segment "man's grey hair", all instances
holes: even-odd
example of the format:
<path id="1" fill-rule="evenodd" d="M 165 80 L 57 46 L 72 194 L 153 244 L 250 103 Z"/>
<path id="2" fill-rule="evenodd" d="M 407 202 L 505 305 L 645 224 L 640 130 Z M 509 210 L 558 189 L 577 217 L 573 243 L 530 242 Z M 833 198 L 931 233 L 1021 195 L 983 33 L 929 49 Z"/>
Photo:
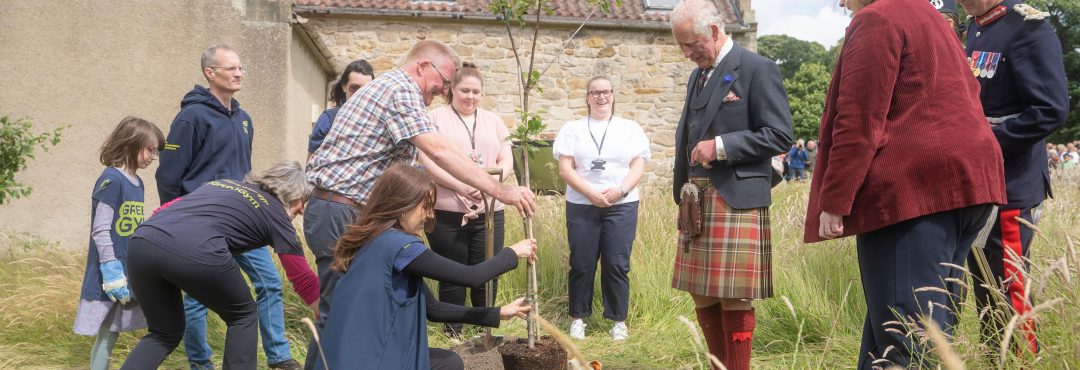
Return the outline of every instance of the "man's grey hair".
<path id="1" fill-rule="evenodd" d="M 405 56 L 402 61 L 403 66 L 422 59 L 426 59 L 436 64 L 440 63 L 445 60 L 450 60 L 454 65 L 454 69 L 462 67 L 462 59 L 451 47 L 439 41 L 431 40 L 423 40 L 416 43 Z"/>
<path id="2" fill-rule="evenodd" d="M 224 43 L 219 43 L 209 47 L 202 53 L 200 62 L 201 70 L 211 67 L 217 67 L 214 65 L 217 61 L 216 58 L 218 50 L 222 50 L 231 51 L 235 52 L 235 50 L 231 45 Z"/>
<path id="3" fill-rule="evenodd" d="M 247 175 L 244 181 L 257 186 L 264 191 L 271 193 L 276 197 L 287 207 L 294 201 L 298 200 L 305 201 L 312 191 L 312 186 L 308 183 L 305 172 L 301 166 L 297 161 L 284 161 L 273 164 L 269 168 L 258 174 L 251 173 Z"/>
<path id="4" fill-rule="evenodd" d="M 684 0 L 677 5 L 669 15 L 669 19 L 671 27 L 686 21 L 693 21 L 693 29 L 696 35 L 700 35 L 711 36 L 710 25 L 717 25 L 720 33 L 725 34 L 725 24 L 714 2 L 710 0 Z"/>

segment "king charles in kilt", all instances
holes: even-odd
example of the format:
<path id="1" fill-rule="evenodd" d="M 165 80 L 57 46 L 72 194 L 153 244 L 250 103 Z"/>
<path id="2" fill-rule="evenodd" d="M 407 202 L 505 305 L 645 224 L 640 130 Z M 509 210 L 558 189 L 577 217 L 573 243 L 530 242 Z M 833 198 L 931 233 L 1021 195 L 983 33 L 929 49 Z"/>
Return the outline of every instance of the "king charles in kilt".
<path id="1" fill-rule="evenodd" d="M 755 320 L 751 300 L 773 296 L 769 210 L 774 172 L 771 166 L 771 158 L 787 151 L 792 146 L 792 122 L 788 102 L 779 69 L 774 62 L 745 49 L 724 33 L 724 23 L 712 1 L 685 0 L 671 12 L 672 32 L 685 56 L 697 65 L 687 82 L 687 97 L 676 133 L 676 155 L 674 169 L 674 199 L 680 206 L 678 249 L 676 253 L 672 286 L 691 294 L 709 350 L 729 369 L 748 369 Z"/>
<path id="2" fill-rule="evenodd" d="M 966 40 L 966 52 L 972 72 L 981 88 L 980 98 L 983 112 L 1000 146 L 1003 155 L 1007 198 L 1007 204 L 1001 207 L 985 247 L 985 266 L 976 259 L 978 251 L 973 251 L 968 264 L 975 278 L 974 289 L 985 341 L 996 351 L 1003 326 L 1014 315 L 1022 315 L 1032 310 L 1032 300 L 1025 292 L 1028 279 L 1025 275 L 1030 266 L 1029 256 L 1033 233 L 1028 224 L 1038 223 L 1037 208 L 1051 192 L 1045 138 L 1063 125 L 1068 115 L 1069 98 L 1061 45 L 1050 24 L 1043 19 L 1049 14 L 1015 0 L 958 0 L 971 17 Z M 1018 351 L 1037 352 L 1038 348 L 1033 319 L 1018 324 Z M 997 287 L 1001 294 L 994 294 L 983 284 L 986 273 L 992 281 L 988 284 Z"/>

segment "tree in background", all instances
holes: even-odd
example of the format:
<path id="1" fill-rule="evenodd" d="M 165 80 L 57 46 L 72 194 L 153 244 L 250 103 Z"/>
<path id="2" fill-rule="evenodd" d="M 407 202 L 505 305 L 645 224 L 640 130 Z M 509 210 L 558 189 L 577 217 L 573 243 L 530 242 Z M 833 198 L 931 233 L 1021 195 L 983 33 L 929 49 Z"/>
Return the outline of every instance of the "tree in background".
<path id="1" fill-rule="evenodd" d="M 43 150 L 47 151 L 49 147 L 57 145 L 60 140 L 60 133 L 63 128 L 58 128 L 49 133 L 33 133 L 30 119 L 24 118 L 12 121 L 6 115 L 0 118 L 0 204 L 4 204 L 12 200 L 29 196 L 33 189 L 14 180 L 16 172 L 24 170 L 27 166 L 27 159 L 33 159 L 35 147 L 39 147 Z"/>
<path id="2" fill-rule="evenodd" d="M 824 108 L 826 94 L 831 77 L 830 71 L 823 65 L 816 63 L 801 64 L 791 78 L 786 78 L 784 82 L 789 99 L 793 122 L 793 131 L 796 138 L 811 139 L 817 139 L 821 118 Z"/>
<path id="3" fill-rule="evenodd" d="M 1074 0 L 1028 0 L 1030 5 L 1050 13 L 1046 20 L 1054 29 L 1060 41 L 1064 55 L 1064 63 L 1070 96 L 1070 113 L 1063 128 L 1058 130 L 1049 137 L 1048 142 L 1060 143 L 1080 139 L 1080 1 Z"/>
<path id="4" fill-rule="evenodd" d="M 758 54 L 775 61 L 781 70 L 782 76 L 786 79 L 793 77 L 803 64 L 814 63 L 830 68 L 834 65 L 835 59 L 825 47 L 816 42 L 800 40 L 786 35 L 766 35 L 758 38 Z"/>
<path id="5" fill-rule="evenodd" d="M 817 138 L 826 95 L 832 72 L 842 45 L 842 38 L 836 45 L 828 49 L 816 42 L 800 40 L 786 35 L 766 35 L 758 38 L 758 53 L 776 62 L 783 76 L 792 115 L 795 138 L 812 139 Z"/>

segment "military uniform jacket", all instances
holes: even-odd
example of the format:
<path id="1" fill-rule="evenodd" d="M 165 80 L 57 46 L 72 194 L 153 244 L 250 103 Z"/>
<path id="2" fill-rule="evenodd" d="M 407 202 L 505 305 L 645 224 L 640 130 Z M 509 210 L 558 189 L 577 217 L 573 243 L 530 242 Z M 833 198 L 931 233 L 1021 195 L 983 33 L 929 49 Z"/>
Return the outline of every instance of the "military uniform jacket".
<path id="1" fill-rule="evenodd" d="M 973 74 L 981 86 L 980 98 L 985 115 L 990 119 L 993 131 L 1003 153 L 1008 203 L 1005 207 L 1011 209 L 1035 206 L 1051 194 L 1045 138 L 1063 125 L 1068 113 L 1068 92 L 1060 43 L 1051 26 L 1040 18 L 1040 12 L 1015 0 L 1005 0 L 998 6 L 971 20 L 966 41 L 966 52 Z M 971 153 L 978 156 L 985 153 Z"/>

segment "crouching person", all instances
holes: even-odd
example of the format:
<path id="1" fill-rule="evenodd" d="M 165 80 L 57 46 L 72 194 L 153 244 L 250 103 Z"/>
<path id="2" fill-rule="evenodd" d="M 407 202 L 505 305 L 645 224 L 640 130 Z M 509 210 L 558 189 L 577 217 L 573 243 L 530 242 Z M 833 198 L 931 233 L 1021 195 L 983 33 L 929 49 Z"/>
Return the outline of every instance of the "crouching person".
<path id="1" fill-rule="evenodd" d="M 395 163 L 376 181 L 364 212 L 356 223 L 348 227 L 335 248 L 333 268 L 343 273 L 334 290 L 327 323 L 322 333 L 322 346 L 328 365 L 317 359 L 315 369 L 464 369 L 462 359 L 451 350 L 428 348 L 427 320 L 497 327 L 500 321 L 524 316 L 530 309 L 519 299 L 502 307 L 466 307 L 437 301 L 423 281 L 424 277 L 476 288 L 500 274 L 516 269 L 519 257 L 535 261 L 535 242 L 527 239 L 504 249 L 489 260 L 475 265 L 464 265 L 445 258 L 427 248 L 419 237 L 421 232 L 432 227 L 434 220 L 435 184 L 422 170 Z"/>
<path id="2" fill-rule="evenodd" d="M 278 253 L 282 265 L 297 294 L 310 306 L 318 299 L 319 283 L 306 260 L 291 219 L 301 213 L 310 190 L 302 168 L 297 162 L 282 162 L 257 175 L 249 175 L 244 181 L 222 180 L 208 182 L 194 191 L 165 205 L 135 231 L 128 252 L 129 282 L 134 294 L 140 298 L 150 332 L 141 339 L 125 361 L 122 369 L 149 369 L 158 367 L 180 342 L 185 331 L 184 308 L 181 291 L 191 295 L 221 317 L 227 326 L 224 354 L 224 369 L 255 369 L 257 365 L 258 319 L 256 304 L 233 255 L 269 245 Z"/>

